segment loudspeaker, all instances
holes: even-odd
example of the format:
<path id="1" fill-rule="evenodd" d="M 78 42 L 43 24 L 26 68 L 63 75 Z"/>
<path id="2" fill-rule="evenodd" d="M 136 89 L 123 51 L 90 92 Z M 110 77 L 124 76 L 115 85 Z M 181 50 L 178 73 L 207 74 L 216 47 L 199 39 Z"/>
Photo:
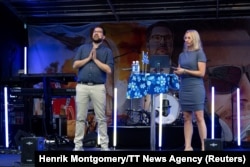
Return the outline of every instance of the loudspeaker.
<path id="1" fill-rule="evenodd" d="M 34 156 L 35 151 L 42 151 L 44 150 L 45 140 L 43 137 L 23 137 L 21 143 L 21 162 L 25 164 L 34 164 L 35 162 L 35 154 Z"/>
<path id="2" fill-rule="evenodd" d="M 205 151 L 221 151 L 223 148 L 223 143 L 221 139 L 206 139 L 204 140 L 205 144 Z"/>

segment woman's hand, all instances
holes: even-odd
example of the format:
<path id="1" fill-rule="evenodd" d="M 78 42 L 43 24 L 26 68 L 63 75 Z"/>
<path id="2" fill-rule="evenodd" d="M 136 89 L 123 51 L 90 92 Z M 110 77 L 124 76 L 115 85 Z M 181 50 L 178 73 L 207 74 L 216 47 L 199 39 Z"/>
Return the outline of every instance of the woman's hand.
<path id="1" fill-rule="evenodd" d="M 186 69 L 179 67 L 175 67 L 173 73 L 174 71 L 174 74 L 178 75 L 182 75 L 186 73 Z"/>

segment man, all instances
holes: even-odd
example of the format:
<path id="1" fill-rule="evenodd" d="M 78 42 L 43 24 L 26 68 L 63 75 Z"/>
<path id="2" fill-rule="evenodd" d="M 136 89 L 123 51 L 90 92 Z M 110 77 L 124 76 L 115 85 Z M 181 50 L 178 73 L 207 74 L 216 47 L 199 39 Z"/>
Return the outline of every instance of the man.
<path id="1" fill-rule="evenodd" d="M 100 142 L 101 150 L 107 151 L 108 149 L 109 139 L 107 133 L 107 125 L 105 112 L 106 102 L 106 92 L 105 85 L 107 74 L 112 74 L 114 64 L 113 57 L 111 49 L 110 49 L 103 44 L 103 40 L 105 39 L 105 32 L 104 28 L 100 26 L 95 26 L 91 32 L 92 43 L 80 46 L 77 52 L 73 62 L 73 68 L 78 70 L 78 76 L 76 88 L 76 119 L 75 136 L 74 140 L 75 146 L 74 151 L 81 151 L 84 149 L 82 148 L 83 142 L 85 125 L 89 106 L 89 101 L 91 100 L 94 110 L 98 126 L 99 133 L 100 137 Z"/>
<path id="2" fill-rule="evenodd" d="M 149 52 L 149 56 L 152 55 L 166 55 L 171 56 L 173 51 L 173 35 L 170 29 L 168 28 L 167 23 L 163 22 L 156 22 L 148 27 L 146 31 L 146 36 L 147 44 L 146 42 L 147 49 Z"/>

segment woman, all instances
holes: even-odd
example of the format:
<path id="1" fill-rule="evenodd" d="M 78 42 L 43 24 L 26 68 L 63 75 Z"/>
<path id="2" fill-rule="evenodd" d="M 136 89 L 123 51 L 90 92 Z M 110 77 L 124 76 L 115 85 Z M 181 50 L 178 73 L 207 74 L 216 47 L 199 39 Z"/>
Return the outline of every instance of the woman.
<path id="1" fill-rule="evenodd" d="M 180 76 L 180 84 L 179 99 L 181 107 L 181 111 L 183 112 L 184 122 L 184 129 L 185 147 L 184 151 L 193 151 L 191 143 L 193 132 L 192 117 L 193 113 L 196 118 L 199 133 L 201 141 L 201 150 L 205 151 L 204 140 L 207 136 L 207 130 L 204 118 L 205 96 L 205 90 L 203 80 L 205 74 L 206 64 L 206 56 L 203 50 L 199 34 L 196 30 L 187 30 L 184 36 L 184 45 L 183 52 L 179 56 L 178 67 L 174 69 L 174 73 Z"/>

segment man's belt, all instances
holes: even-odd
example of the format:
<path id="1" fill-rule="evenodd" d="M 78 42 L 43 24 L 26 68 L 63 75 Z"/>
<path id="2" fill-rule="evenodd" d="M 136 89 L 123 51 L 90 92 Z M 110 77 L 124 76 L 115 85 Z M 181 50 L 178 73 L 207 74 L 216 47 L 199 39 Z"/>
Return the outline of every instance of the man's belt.
<path id="1" fill-rule="evenodd" d="M 102 83 L 98 83 L 88 82 L 84 82 L 78 81 L 78 84 L 81 84 L 90 86 L 104 84 Z"/>

